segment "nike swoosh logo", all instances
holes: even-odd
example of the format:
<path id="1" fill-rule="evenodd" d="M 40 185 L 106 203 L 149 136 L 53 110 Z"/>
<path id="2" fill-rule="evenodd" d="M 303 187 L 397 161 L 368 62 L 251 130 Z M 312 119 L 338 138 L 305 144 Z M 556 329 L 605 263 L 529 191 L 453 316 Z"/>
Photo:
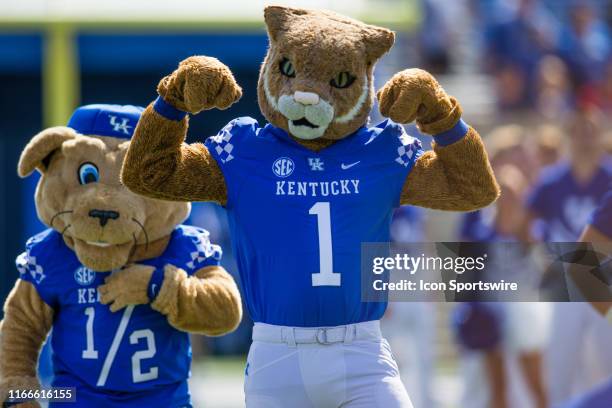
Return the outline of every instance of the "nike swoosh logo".
<path id="1" fill-rule="evenodd" d="M 155 295 L 156 293 L 157 285 L 155 284 L 153 284 L 151 290 L 152 288 L 152 294 Z"/>
<path id="2" fill-rule="evenodd" d="M 346 170 L 360 163 L 360 161 L 357 161 L 357 162 L 346 165 L 343 163 L 341 164 L 341 168 L 342 170 Z"/>

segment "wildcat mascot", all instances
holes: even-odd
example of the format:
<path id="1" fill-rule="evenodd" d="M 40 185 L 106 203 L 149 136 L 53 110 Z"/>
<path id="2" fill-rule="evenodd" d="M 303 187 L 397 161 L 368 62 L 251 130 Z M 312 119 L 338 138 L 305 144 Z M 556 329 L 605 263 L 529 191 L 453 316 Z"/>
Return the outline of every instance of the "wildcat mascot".
<path id="1" fill-rule="evenodd" d="M 187 382 L 192 357 L 187 331 L 217 336 L 234 329 L 241 319 L 241 301 L 235 281 L 219 264 L 221 248 L 210 243 L 206 230 L 179 224 L 189 215 L 190 204 L 146 198 L 132 193 L 119 182 L 120 169 L 142 108 L 112 105 L 87 105 L 76 110 L 67 127 L 49 128 L 36 135 L 25 148 L 19 162 L 18 174 L 24 178 L 37 168 L 41 174 L 36 193 L 36 206 L 39 217 L 50 228 L 29 239 L 24 253 L 16 259 L 20 276 L 4 306 L 5 316 L 0 325 L 0 402 L 19 396 L 14 390 L 39 390 L 36 368 L 39 351 L 51 328 L 54 376 L 52 387 L 76 387 L 69 406 L 88 408 L 139 407 L 179 408 L 191 406 Z M 37 402 L 29 401 L 17 406 L 38 406 Z M 59 400 L 49 407 L 67 405 Z"/>
<path id="2" fill-rule="evenodd" d="M 227 210 L 248 310 L 255 322 L 252 346 L 247 360 L 245 381 L 246 403 L 248 408 L 307 407 L 411 407 L 387 342 L 381 336 L 379 323 L 387 304 L 361 302 L 360 251 L 362 242 L 388 242 L 391 214 L 398 205 L 409 204 L 444 210 L 471 211 L 493 203 L 499 191 L 479 135 L 461 120 L 461 109 L 456 99 L 449 97 L 430 74 L 416 69 L 399 72 L 378 92 L 381 114 L 390 118 L 373 127 L 367 124 L 374 97 L 372 73 L 377 60 L 391 48 L 395 35 L 389 30 L 365 24 L 331 12 L 267 6 L 264 15 L 271 43 L 260 73 L 258 88 L 259 106 L 269 123 L 262 127 L 251 117 L 236 118 L 204 143 L 184 144 L 189 121 L 185 114 L 228 107 L 242 95 L 228 67 L 212 57 L 190 57 L 157 85 L 160 97 L 143 112 L 122 170 L 122 181 L 133 191 L 152 198 L 187 201 L 192 200 L 219 202 Z M 423 152 L 418 141 L 405 133 L 401 124 L 416 120 L 421 130 L 434 136 L 433 151 Z"/>

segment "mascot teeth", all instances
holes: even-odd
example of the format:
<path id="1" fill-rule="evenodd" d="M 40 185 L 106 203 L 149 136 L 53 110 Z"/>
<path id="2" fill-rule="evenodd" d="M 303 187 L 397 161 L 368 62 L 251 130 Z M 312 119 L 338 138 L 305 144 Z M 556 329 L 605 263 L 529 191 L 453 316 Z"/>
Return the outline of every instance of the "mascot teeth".
<path id="1" fill-rule="evenodd" d="M 97 242 L 91 241 L 87 241 L 85 242 L 89 245 L 101 247 L 105 248 L 111 246 L 112 244 L 104 242 Z"/>

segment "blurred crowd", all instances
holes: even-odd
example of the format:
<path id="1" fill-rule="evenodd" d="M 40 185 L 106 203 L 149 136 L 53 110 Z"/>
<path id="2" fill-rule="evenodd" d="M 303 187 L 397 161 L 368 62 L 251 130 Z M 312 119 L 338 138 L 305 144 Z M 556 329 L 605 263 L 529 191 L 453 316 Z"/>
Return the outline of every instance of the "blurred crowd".
<path id="1" fill-rule="evenodd" d="M 473 0 L 456 2 L 449 7 L 449 2 L 426 0 L 422 2 L 425 15 L 419 38 L 421 66 L 437 73 L 451 75 L 457 68 L 457 44 L 468 35 L 472 53 L 478 56 L 472 69 L 491 78 L 494 87 L 496 119 L 504 124 L 482 134 L 502 191 L 500 199 L 487 209 L 461 216 L 456 234 L 457 241 L 497 242 L 574 242 L 578 240 L 604 196 L 612 188 L 612 134 L 609 117 L 612 112 L 612 41 L 610 35 L 612 5 L 609 1 L 569 0 Z M 460 407 L 607 407 L 612 406 L 612 326 L 587 303 L 482 303 L 456 305 L 451 313 L 451 335 L 459 355 L 463 392 Z M 436 352 L 430 346 L 441 334 L 435 318 L 439 304 L 391 304 L 387 324 L 396 354 L 405 371 L 404 377 L 416 407 L 432 407 L 439 404 L 440 387 L 433 383 Z M 437 240 L 435 233 L 427 235 L 427 213 L 403 207 L 397 212 L 393 230 L 397 241 Z M 578 404 L 590 390 L 599 386 L 608 389 L 606 396 L 597 403 Z"/>
<path id="2" fill-rule="evenodd" d="M 612 14 L 609 0 L 462 0 L 455 2 L 439 0 L 423 0 L 424 19 L 418 40 L 423 67 L 437 73 L 449 73 L 464 55 L 456 52 L 464 43 L 473 48 L 473 53 L 468 55 L 474 58 L 478 69 L 491 75 L 494 80 L 498 108 L 505 113 L 528 110 L 535 111 L 547 119 L 552 120 L 559 118 L 581 104 L 595 105 L 608 114 L 612 109 L 612 75 L 610 27 Z"/>

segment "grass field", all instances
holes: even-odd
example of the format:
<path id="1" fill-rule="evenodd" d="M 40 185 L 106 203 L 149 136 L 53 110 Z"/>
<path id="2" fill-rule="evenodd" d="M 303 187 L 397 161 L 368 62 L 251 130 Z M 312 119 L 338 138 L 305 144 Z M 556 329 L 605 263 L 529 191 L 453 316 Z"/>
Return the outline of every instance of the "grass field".
<path id="1" fill-rule="evenodd" d="M 194 407 L 215 408 L 244 408 L 243 375 L 245 357 L 229 358 L 206 358 L 193 363 L 190 384 Z M 450 408 L 458 406 L 458 401 L 461 390 L 461 384 L 458 378 L 457 365 L 449 363 L 441 363 L 436 368 L 436 375 L 433 386 L 434 390 L 443 391 L 435 393 L 436 406 L 440 408 Z"/>

